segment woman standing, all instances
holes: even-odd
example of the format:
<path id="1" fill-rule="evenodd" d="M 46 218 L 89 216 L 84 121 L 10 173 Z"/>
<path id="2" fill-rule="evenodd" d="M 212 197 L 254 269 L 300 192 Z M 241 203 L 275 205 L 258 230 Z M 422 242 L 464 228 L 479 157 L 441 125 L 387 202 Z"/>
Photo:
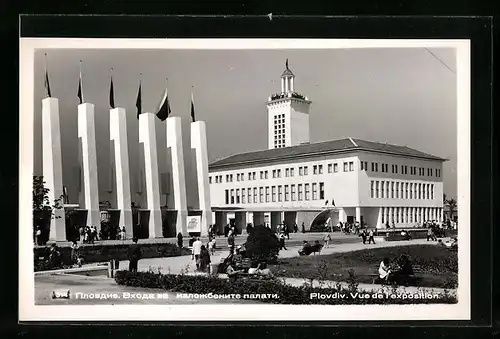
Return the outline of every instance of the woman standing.
<path id="1" fill-rule="evenodd" d="M 209 252 L 205 246 L 206 245 L 202 245 L 201 247 L 200 258 L 200 270 L 203 272 L 205 272 L 208 266 L 209 268 L 211 261 Z"/>
<path id="2" fill-rule="evenodd" d="M 78 260 L 80 256 L 79 255 L 79 245 L 78 245 L 76 240 L 75 239 L 72 243 L 71 248 L 71 260 L 73 264 L 78 264 L 79 260 Z"/>

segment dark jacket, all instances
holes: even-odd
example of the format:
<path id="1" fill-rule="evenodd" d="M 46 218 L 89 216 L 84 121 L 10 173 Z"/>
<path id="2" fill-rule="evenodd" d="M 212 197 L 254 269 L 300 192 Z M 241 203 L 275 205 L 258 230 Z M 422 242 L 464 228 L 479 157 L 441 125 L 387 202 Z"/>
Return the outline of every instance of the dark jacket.
<path id="1" fill-rule="evenodd" d="M 129 260 L 138 260 L 142 258 L 142 254 L 140 246 L 137 244 L 132 244 L 129 248 L 128 252 L 128 256 Z"/>

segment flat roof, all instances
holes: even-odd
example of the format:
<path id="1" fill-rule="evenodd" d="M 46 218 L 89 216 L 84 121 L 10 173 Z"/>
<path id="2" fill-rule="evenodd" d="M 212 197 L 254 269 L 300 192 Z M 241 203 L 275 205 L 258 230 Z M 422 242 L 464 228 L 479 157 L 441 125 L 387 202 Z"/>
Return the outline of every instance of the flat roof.
<path id="1" fill-rule="evenodd" d="M 369 141 L 353 138 L 346 138 L 342 139 L 315 143 L 306 143 L 295 146 L 255 151 L 236 154 L 217 160 L 209 164 L 209 169 L 214 169 L 238 165 L 271 162 L 271 161 L 291 159 L 301 157 L 360 151 L 364 151 L 416 158 L 439 161 L 447 161 L 447 159 L 419 151 L 415 149 L 405 146 Z"/>

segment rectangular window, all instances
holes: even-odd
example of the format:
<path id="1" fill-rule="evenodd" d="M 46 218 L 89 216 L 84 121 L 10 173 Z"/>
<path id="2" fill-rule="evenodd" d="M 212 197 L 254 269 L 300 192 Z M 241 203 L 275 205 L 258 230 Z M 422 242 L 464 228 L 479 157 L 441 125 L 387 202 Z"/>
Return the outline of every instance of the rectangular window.
<path id="1" fill-rule="evenodd" d="M 241 173 L 240 177 L 242 182 L 243 180 L 244 182 L 244 173 Z"/>
<path id="2" fill-rule="evenodd" d="M 265 189 L 265 198 L 266 203 L 270 202 L 270 194 L 269 190 L 270 190 L 269 186 L 266 186 Z"/>
<path id="3" fill-rule="evenodd" d="M 282 202 L 283 199 L 282 194 L 283 196 L 282 191 L 282 187 L 280 184 L 278 187 L 278 202 Z"/>
<path id="4" fill-rule="evenodd" d="M 302 176 L 303 174 L 303 167 L 299 167 L 299 176 Z"/>
<path id="5" fill-rule="evenodd" d="M 318 174 L 317 170 L 318 166 L 317 165 L 313 165 L 313 174 Z"/>
<path id="6" fill-rule="evenodd" d="M 303 184 L 298 184 L 298 201 L 302 201 L 303 199 Z"/>
<path id="7" fill-rule="evenodd" d="M 401 192 L 400 194 L 400 198 L 403 199 L 404 199 L 404 183 L 400 183 Z"/>
<path id="8" fill-rule="evenodd" d="M 251 194 L 251 188 L 247 188 L 248 203 L 252 203 Z"/>
<path id="9" fill-rule="evenodd" d="M 285 193 L 285 201 L 289 201 L 290 199 L 289 185 L 285 185 L 284 187 Z"/>
<path id="10" fill-rule="evenodd" d="M 255 186 L 253 189 L 253 203 L 258 203 L 257 196 L 257 189 Z"/>
<path id="11" fill-rule="evenodd" d="M 308 175 L 308 166 L 304 166 L 304 175 Z"/>
<path id="12" fill-rule="evenodd" d="M 314 183 L 312 185 L 312 200 L 317 200 L 317 185 L 318 184 Z"/>
<path id="13" fill-rule="evenodd" d="M 289 168 L 286 168 L 285 173 L 285 177 L 289 177 L 290 172 Z"/>
<path id="14" fill-rule="evenodd" d="M 256 172 L 253 172 L 253 178 L 251 179 L 256 180 Z"/>
<path id="15" fill-rule="evenodd" d="M 337 173 L 338 171 L 338 164 L 336 163 L 335 162 L 333 166 L 334 169 L 334 173 Z"/>
<path id="16" fill-rule="evenodd" d="M 376 193 L 375 197 L 378 198 L 379 198 L 379 181 L 376 181 Z"/>
<path id="17" fill-rule="evenodd" d="M 333 169 L 333 164 L 328 164 L 328 173 L 332 173 Z"/>
<path id="18" fill-rule="evenodd" d="M 233 182 L 233 174 L 231 174 L 230 177 L 230 181 Z"/>
<path id="19" fill-rule="evenodd" d="M 209 176 L 209 184 L 212 184 L 212 178 L 213 177 Z"/>
<path id="20" fill-rule="evenodd" d="M 278 178 L 281 178 L 281 169 L 279 169 L 278 168 L 277 173 Z"/>
<path id="21" fill-rule="evenodd" d="M 375 172 L 378 172 L 378 163 L 375 163 Z"/>
<path id="22" fill-rule="evenodd" d="M 413 199 L 413 183 L 410 183 L 410 197 L 408 198 Z"/>
<path id="23" fill-rule="evenodd" d="M 291 201 L 295 201 L 296 199 L 296 188 L 294 184 L 292 184 L 291 187 Z"/>
<path id="24" fill-rule="evenodd" d="M 226 175 L 226 182 L 229 182 L 229 175 Z"/>
<path id="25" fill-rule="evenodd" d="M 371 165 L 371 169 L 373 173 L 375 170 L 375 163 L 372 162 Z"/>
<path id="26" fill-rule="evenodd" d="M 381 171 L 384 172 L 385 172 L 385 167 L 383 163 L 382 166 Z"/>
<path id="27" fill-rule="evenodd" d="M 323 165 L 319 165 L 318 168 L 319 174 L 323 174 Z"/>
<path id="28" fill-rule="evenodd" d="M 276 178 L 276 170 L 273 170 L 272 173 L 272 177 L 275 178 Z"/>
<path id="29" fill-rule="evenodd" d="M 266 170 L 265 173 L 265 179 L 268 179 L 268 170 Z"/>
<path id="30" fill-rule="evenodd" d="M 290 171 L 290 176 L 293 177 L 294 177 L 294 168 L 291 168 Z"/>
<path id="31" fill-rule="evenodd" d="M 276 202 L 276 186 L 272 186 L 272 202 Z"/>
<path id="32" fill-rule="evenodd" d="M 391 182 L 391 199 L 394 199 L 394 182 Z"/>
<path id="33" fill-rule="evenodd" d="M 354 162 L 349 162 L 349 171 L 354 171 Z"/>
<path id="34" fill-rule="evenodd" d="M 307 202 L 310 198 L 310 184 L 304 184 L 305 188 L 305 199 Z"/>
<path id="35" fill-rule="evenodd" d="M 227 188 L 225 191 L 225 203 L 226 205 L 229 204 L 229 191 Z"/>
<path id="36" fill-rule="evenodd" d="M 239 204 L 240 202 L 240 190 L 238 189 L 236 189 L 236 203 Z"/>
<path id="37" fill-rule="evenodd" d="M 349 163 L 345 162 L 343 164 L 343 171 L 346 172 L 348 171 L 348 164 Z"/>
<path id="38" fill-rule="evenodd" d="M 235 203 L 234 190 L 235 189 L 231 189 L 230 191 L 231 199 L 231 204 L 234 204 Z"/>
<path id="39" fill-rule="evenodd" d="M 370 187 L 371 191 L 370 197 L 373 198 L 374 198 L 374 181 L 371 181 Z"/>
<path id="40" fill-rule="evenodd" d="M 381 181 L 381 198 L 384 198 L 385 192 L 385 181 Z"/>
<path id="41" fill-rule="evenodd" d="M 407 183 L 405 183 L 405 199 L 408 199 L 409 198 L 408 193 L 409 184 Z"/>
<path id="42" fill-rule="evenodd" d="M 265 188 L 261 187 L 259 189 L 259 202 L 262 203 L 264 202 L 264 189 Z"/>
<path id="43" fill-rule="evenodd" d="M 399 166 L 395 165 L 395 174 L 399 173 L 398 172 L 398 167 Z"/>
<path id="44" fill-rule="evenodd" d="M 418 199 L 422 199 L 422 184 L 419 183 L 418 186 Z"/>
<path id="45" fill-rule="evenodd" d="M 397 182 L 395 183 L 396 189 L 395 187 L 396 195 L 396 199 L 399 199 L 399 182 Z"/>
<path id="46" fill-rule="evenodd" d="M 237 181 L 240 181 L 240 175 L 238 172 L 237 177 Z"/>
<path id="47" fill-rule="evenodd" d="M 428 184 L 427 185 L 427 190 L 426 195 L 427 199 L 430 199 L 430 186 L 432 185 Z"/>
<path id="48" fill-rule="evenodd" d="M 324 184 L 322 181 L 320 184 L 319 182 L 320 197 L 319 196 L 320 200 L 324 200 L 325 199 L 324 188 Z"/>

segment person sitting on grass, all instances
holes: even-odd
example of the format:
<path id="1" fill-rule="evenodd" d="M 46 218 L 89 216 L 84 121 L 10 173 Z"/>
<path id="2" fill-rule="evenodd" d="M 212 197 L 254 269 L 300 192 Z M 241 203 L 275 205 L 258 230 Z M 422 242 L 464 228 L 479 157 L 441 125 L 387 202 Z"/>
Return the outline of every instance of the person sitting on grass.
<path id="1" fill-rule="evenodd" d="M 303 242 L 303 249 L 298 251 L 299 255 L 309 255 L 312 251 L 312 247 L 305 239 Z"/>
<path id="2" fill-rule="evenodd" d="M 248 271 L 249 276 L 250 275 L 255 275 L 267 277 L 273 277 L 273 275 L 271 271 L 267 268 L 267 264 L 265 261 L 261 261 L 260 263 L 256 261 L 253 261 L 251 266 Z"/>
<path id="3" fill-rule="evenodd" d="M 380 264 L 378 272 L 379 272 L 379 276 L 380 280 L 384 283 L 389 283 L 390 279 L 392 276 L 392 271 L 390 268 L 390 262 L 389 258 L 385 257 Z"/>

